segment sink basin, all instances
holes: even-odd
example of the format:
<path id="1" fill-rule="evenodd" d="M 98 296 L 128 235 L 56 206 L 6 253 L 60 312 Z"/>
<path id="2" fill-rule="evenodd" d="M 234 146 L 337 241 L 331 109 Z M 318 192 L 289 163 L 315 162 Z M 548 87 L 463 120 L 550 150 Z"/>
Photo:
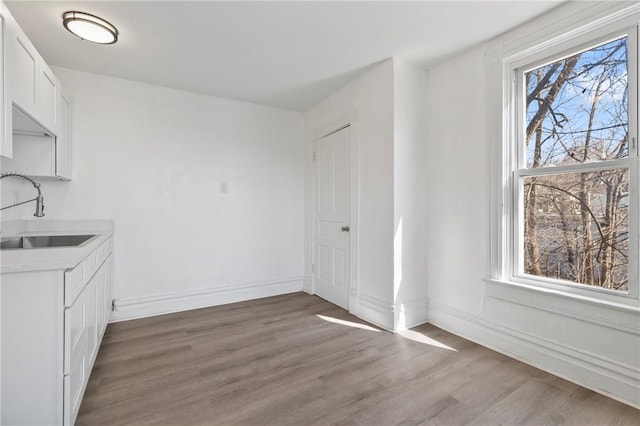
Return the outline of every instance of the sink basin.
<path id="1" fill-rule="evenodd" d="M 0 241 L 0 249 L 4 250 L 11 249 L 28 249 L 43 248 L 66 247 L 79 247 L 89 243 L 94 238 L 98 235 L 53 235 L 51 236 L 22 236 L 2 238 Z"/>

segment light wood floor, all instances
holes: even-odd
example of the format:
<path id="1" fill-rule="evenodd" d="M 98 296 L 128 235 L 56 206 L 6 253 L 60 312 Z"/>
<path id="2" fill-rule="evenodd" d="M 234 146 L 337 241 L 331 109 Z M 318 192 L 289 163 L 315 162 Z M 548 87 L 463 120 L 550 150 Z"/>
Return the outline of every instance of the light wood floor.
<path id="1" fill-rule="evenodd" d="M 317 297 L 298 293 L 288 295 L 113 324 L 109 325 L 86 391 L 76 425 L 180 425 L 203 424 L 230 425 L 406 425 L 422 424 L 470 425 L 533 425 L 552 424 L 591 425 L 640 424 L 640 411 L 487 349 L 430 325 L 414 328 L 411 337 L 422 342 L 378 330 Z M 358 328 L 335 320 L 347 321 L 364 328 Z"/>

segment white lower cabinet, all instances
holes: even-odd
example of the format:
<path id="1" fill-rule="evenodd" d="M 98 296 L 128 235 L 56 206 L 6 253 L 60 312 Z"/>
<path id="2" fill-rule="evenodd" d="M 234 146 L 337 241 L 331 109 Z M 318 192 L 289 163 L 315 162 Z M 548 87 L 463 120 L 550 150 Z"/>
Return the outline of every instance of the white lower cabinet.
<path id="1" fill-rule="evenodd" d="M 87 382 L 88 378 L 87 373 L 87 355 L 89 351 L 87 347 L 86 331 L 83 324 L 86 324 L 86 305 L 85 300 L 79 300 L 72 308 L 68 309 L 65 316 L 75 323 L 71 328 L 76 330 L 74 334 L 70 339 L 69 351 L 66 350 L 67 346 L 65 342 L 65 364 L 68 359 L 68 369 L 65 369 L 64 376 L 64 418 L 73 423 L 81 405 L 84 388 L 83 384 Z"/>
<path id="2" fill-rule="evenodd" d="M 71 424 L 75 420 L 81 403 L 85 384 L 89 376 L 88 366 L 89 362 L 88 358 L 92 352 L 89 337 L 93 328 L 91 322 L 91 305 L 95 305 L 95 293 L 94 278 L 91 283 L 87 285 L 73 305 L 65 309 L 65 327 L 68 327 L 68 333 L 65 331 L 65 357 L 64 386 L 65 390 L 64 403 L 64 419 L 70 419 Z"/>
<path id="3" fill-rule="evenodd" d="M 111 280 L 112 274 L 111 237 L 73 269 L 62 271 L 45 271 L 2 274 L 1 313 L 1 396 L 0 424 L 23 425 L 71 425 L 75 422 L 92 368 L 105 330 L 111 314 Z"/>
<path id="4" fill-rule="evenodd" d="M 65 381 L 64 416 L 65 424 L 73 424 L 77 416 L 85 389 L 105 330 L 111 314 L 111 309 L 105 311 L 106 302 L 103 298 L 108 295 L 110 297 L 111 291 L 105 292 L 106 287 L 111 288 L 111 281 L 107 282 L 106 278 L 111 276 L 111 256 L 108 255 L 105 261 L 97 270 L 89 282 L 82 290 L 79 296 L 70 306 L 65 309 L 65 327 L 69 327 L 68 333 L 65 333 L 65 344 L 64 348 L 65 358 Z M 107 305 L 111 308 L 110 298 Z M 96 258 L 100 255 L 96 254 Z"/>

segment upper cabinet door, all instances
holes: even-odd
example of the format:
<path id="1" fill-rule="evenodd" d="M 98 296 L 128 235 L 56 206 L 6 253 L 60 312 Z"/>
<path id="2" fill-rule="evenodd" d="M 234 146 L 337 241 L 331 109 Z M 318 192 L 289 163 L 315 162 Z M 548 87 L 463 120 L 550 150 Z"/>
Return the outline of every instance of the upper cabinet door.
<path id="1" fill-rule="evenodd" d="M 13 104 L 25 112 L 50 132 L 54 134 L 58 133 L 58 102 L 59 84 L 57 79 L 51 70 L 40 56 L 20 27 L 15 23 L 12 27 L 13 54 L 10 61 L 11 65 L 11 80 Z"/>
<path id="2" fill-rule="evenodd" d="M 11 60 L 12 92 L 13 103 L 32 117 L 37 117 L 38 92 L 39 72 L 39 54 L 19 26 L 17 24 L 13 26 L 12 48 L 13 52 Z"/>
<path id="3" fill-rule="evenodd" d="M 39 72 L 39 99 L 37 105 L 37 117 L 43 126 L 47 128 L 55 134 L 58 134 L 58 104 L 59 84 L 57 79 L 53 73 L 44 61 L 40 61 Z"/>
<path id="4" fill-rule="evenodd" d="M 10 79 L 8 65 L 12 38 L 10 33 L 11 25 L 11 17 L 4 3 L 0 2 L 0 156 L 7 158 L 11 158 L 13 154 L 12 123 L 12 109 Z"/>
<path id="5" fill-rule="evenodd" d="M 71 101 L 61 92 L 58 98 L 58 115 L 59 119 L 58 128 L 58 135 L 56 139 L 56 176 L 64 180 L 71 180 L 72 170 L 71 118 Z"/>

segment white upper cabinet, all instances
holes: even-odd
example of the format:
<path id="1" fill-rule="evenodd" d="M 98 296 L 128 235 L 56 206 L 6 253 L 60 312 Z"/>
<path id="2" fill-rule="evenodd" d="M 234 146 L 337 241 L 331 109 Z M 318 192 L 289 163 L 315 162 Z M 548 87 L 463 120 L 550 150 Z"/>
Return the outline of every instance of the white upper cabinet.
<path id="1" fill-rule="evenodd" d="M 2 158 L 2 168 L 6 171 L 15 171 L 36 179 L 71 180 L 71 134 L 70 130 L 71 116 L 71 105 L 69 99 L 61 93 L 58 99 L 59 105 L 58 109 L 60 122 L 57 135 L 50 135 L 47 130 L 40 126 L 18 108 L 13 110 L 13 123 L 14 129 L 21 129 L 13 134 L 13 158 Z"/>
<path id="2" fill-rule="evenodd" d="M 68 97 L 63 94 L 62 88 L 57 78 L 11 15 L 4 3 L 0 0 L 0 34 L 2 38 L 2 61 L 0 68 L 2 72 L 2 119 L 0 125 L 2 165 L 4 169 L 18 172 L 34 178 L 71 180 L 71 105 Z"/>
<path id="3" fill-rule="evenodd" d="M 38 115 L 37 107 L 39 102 L 39 92 L 38 92 L 40 57 L 35 48 L 18 25 L 14 23 L 12 30 L 11 50 L 9 60 L 12 78 L 11 82 L 13 103 L 23 111 L 34 118 Z"/>
<path id="4" fill-rule="evenodd" d="M 12 102 L 11 100 L 9 71 L 8 67 L 12 37 L 10 33 L 11 26 L 10 24 L 11 18 L 5 5 L 0 2 L 0 156 L 4 157 L 11 158 L 13 154 L 12 127 Z"/>
<path id="5" fill-rule="evenodd" d="M 68 97 L 64 93 L 60 93 L 58 97 L 58 134 L 56 138 L 56 177 L 66 180 L 71 180 L 72 161 L 71 126 L 71 103 Z"/>
<path id="6" fill-rule="evenodd" d="M 37 117 L 42 124 L 56 135 L 58 134 L 58 107 L 59 85 L 58 80 L 45 62 L 41 60 L 39 68 L 39 98 L 37 106 Z"/>

